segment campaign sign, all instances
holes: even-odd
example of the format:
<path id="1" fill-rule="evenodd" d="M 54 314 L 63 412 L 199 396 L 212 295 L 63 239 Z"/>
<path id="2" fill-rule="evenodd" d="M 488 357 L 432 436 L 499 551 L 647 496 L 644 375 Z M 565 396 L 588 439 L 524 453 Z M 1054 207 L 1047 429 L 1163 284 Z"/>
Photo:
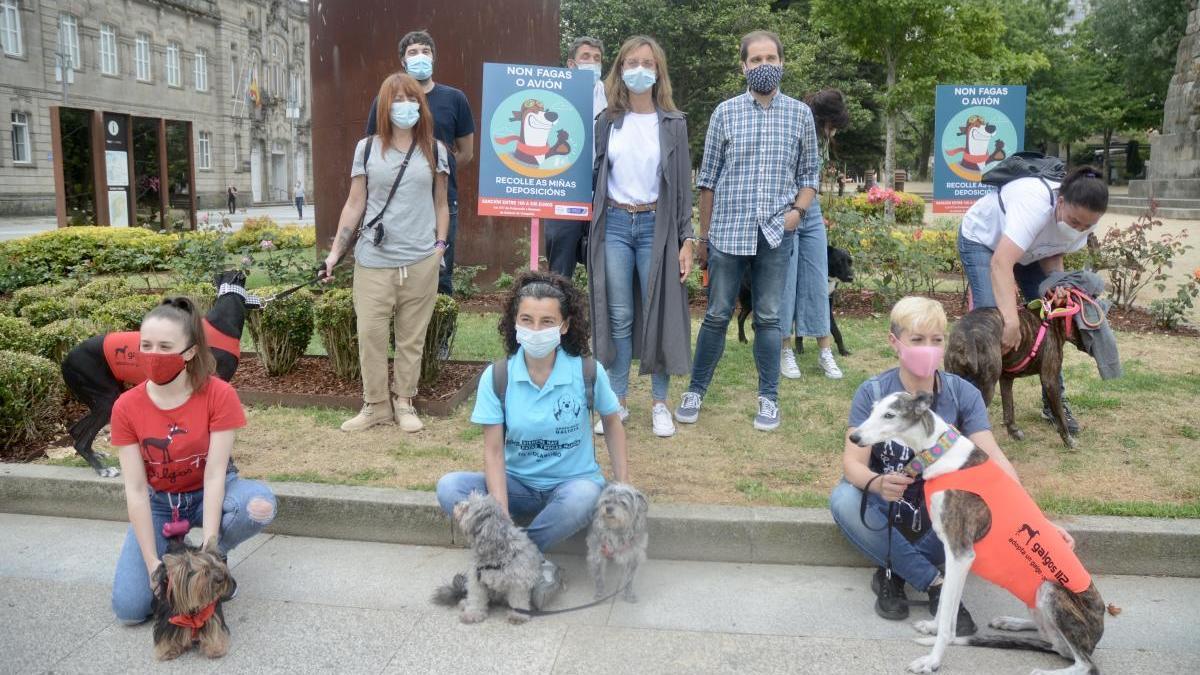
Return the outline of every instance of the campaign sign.
<path id="1" fill-rule="evenodd" d="M 590 220 L 592 208 L 592 97 L 594 78 L 590 72 L 556 67 L 485 63 L 481 128 L 478 215 L 577 220 Z"/>
<path id="2" fill-rule="evenodd" d="M 1022 85 L 936 85 L 933 213 L 965 213 L 976 200 L 993 189 L 980 182 L 984 174 L 1007 156 L 1023 149 L 1026 99 L 1026 87 Z"/>

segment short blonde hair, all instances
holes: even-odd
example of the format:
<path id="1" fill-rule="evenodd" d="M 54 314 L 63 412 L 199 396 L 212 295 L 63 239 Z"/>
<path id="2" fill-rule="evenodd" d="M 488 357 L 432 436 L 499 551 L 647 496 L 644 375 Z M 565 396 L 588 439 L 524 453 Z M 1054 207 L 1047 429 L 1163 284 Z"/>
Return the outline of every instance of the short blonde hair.
<path id="1" fill-rule="evenodd" d="M 890 314 L 890 332 L 898 337 L 905 331 L 926 333 L 937 332 L 945 332 L 948 321 L 944 308 L 939 301 L 924 297 L 916 296 L 907 296 L 898 301 L 894 306 Z"/>

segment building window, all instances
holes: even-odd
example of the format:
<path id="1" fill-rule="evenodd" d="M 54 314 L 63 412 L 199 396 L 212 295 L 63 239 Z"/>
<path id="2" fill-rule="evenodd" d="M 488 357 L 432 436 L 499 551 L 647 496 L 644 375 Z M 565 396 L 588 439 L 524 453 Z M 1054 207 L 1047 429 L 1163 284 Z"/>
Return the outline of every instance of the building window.
<path id="1" fill-rule="evenodd" d="M 147 82 L 151 80 L 150 40 L 148 35 L 140 33 L 136 36 L 135 45 L 135 58 L 136 76 L 137 80 Z"/>
<path id="2" fill-rule="evenodd" d="M 114 26 L 107 24 L 102 24 L 100 32 L 99 52 L 100 60 L 100 69 L 103 74 L 108 75 L 119 75 L 116 30 Z"/>
<path id="3" fill-rule="evenodd" d="M 23 52 L 19 9 L 17 0 L 1 0 L 0 5 L 0 41 L 5 55 L 20 56 Z"/>
<path id="4" fill-rule="evenodd" d="M 205 170 L 211 169 L 211 132 L 206 132 L 202 131 L 198 133 L 198 140 L 196 148 L 197 157 L 196 161 L 198 169 Z"/>
<path id="5" fill-rule="evenodd" d="M 181 86 L 180 55 L 180 47 L 178 43 L 173 42 L 169 42 L 166 49 L 165 68 L 167 85 L 177 87 Z"/>
<path id="6" fill-rule="evenodd" d="M 28 113 L 13 111 L 11 117 L 12 162 L 16 163 L 31 163 L 31 158 Z"/>
<path id="7" fill-rule="evenodd" d="M 59 18 L 58 32 L 56 46 L 56 81 L 62 81 L 64 69 L 72 73 L 76 70 L 80 70 L 82 65 L 80 55 L 78 33 L 78 21 L 76 17 L 70 14 L 62 13 Z M 67 74 L 68 80 L 73 82 L 73 75 Z M 64 59 L 68 62 L 63 64 Z"/>
<path id="8" fill-rule="evenodd" d="M 194 62 L 194 69 L 195 87 L 197 91 L 203 92 L 208 90 L 207 52 L 203 49 L 198 49 L 195 55 Z"/>

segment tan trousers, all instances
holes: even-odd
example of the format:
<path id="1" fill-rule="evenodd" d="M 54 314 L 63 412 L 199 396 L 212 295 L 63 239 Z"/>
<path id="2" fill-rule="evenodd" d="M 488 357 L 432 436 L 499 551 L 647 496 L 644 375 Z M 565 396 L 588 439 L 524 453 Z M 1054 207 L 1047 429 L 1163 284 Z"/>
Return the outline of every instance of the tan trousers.
<path id="1" fill-rule="evenodd" d="M 377 403 L 389 400 L 388 382 L 388 345 L 390 324 L 394 323 L 395 338 L 394 377 L 394 395 L 411 399 L 417 391 L 422 353 L 426 333 L 436 301 L 440 256 L 434 254 L 423 260 L 402 268 L 368 268 L 356 264 L 353 283 L 353 299 L 356 313 L 361 372 L 364 385 L 364 402 Z"/>

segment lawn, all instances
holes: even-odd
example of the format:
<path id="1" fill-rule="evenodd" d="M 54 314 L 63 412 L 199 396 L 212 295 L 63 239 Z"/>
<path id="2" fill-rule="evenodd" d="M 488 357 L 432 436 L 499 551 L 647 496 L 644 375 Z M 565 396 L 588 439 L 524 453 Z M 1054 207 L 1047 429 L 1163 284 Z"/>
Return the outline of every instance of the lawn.
<path id="1" fill-rule="evenodd" d="M 1073 408 L 1083 424 L 1077 450 L 1066 450 L 1051 426 L 1039 418 L 1040 402 L 1036 379 L 1020 379 L 1015 386 L 1017 423 L 1027 433 L 1024 442 L 1011 441 L 1002 430 L 996 435 L 1031 492 L 1047 510 L 1057 513 L 1200 517 L 1200 456 L 1194 449 L 1200 439 L 1200 341 L 1190 338 L 1120 333 L 1119 340 L 1126 371 L 1125 379 L 1099 381 L 1093 361 L 1072 349 L 1065 361 L 1066 380 Z M 782 427 L 772 434 L 753 431 L 756 378 L 750 346 L 737 343 L 734 327 L 697 425 L 681 425 L 674 438 L 656 439 L 649 430 L 649 378 L 636 378 L 631 387 L 629 433 L 631 479 L 657 501 L 821 507 L 841 474 L 840 457 L 849 403 L 858 383 L 895 362 L 885 339 L 886 319 L 838 318 L 853 356 L 838 359 L 847 376 L 838 382 L 825 379 L 817 367 L 813 348 L 800 357 L 803 379 L 780 382 Z M 389 426 L 349 436 L 337 428 L 351 413 L 326 409 L 250 408 L 248 426 L 240 433 L 234 456 L 244 475 L 281 481 L 327 482 L 430 490 L 447 470 L 481 468 L 481 430 L 469 422 L 470 401 L 451 418 L 427 418 L 424 432 L 408 436 Z M 491 360 L 500 354 L 495 314 L 463 314 L 455 345 L 454 358 Z M 686 386 L 686 377 L 676 377 L 671 386 L 672 406 Z M 995 422 L 1000 416 L 998 395 L 990 412 Z"/>

